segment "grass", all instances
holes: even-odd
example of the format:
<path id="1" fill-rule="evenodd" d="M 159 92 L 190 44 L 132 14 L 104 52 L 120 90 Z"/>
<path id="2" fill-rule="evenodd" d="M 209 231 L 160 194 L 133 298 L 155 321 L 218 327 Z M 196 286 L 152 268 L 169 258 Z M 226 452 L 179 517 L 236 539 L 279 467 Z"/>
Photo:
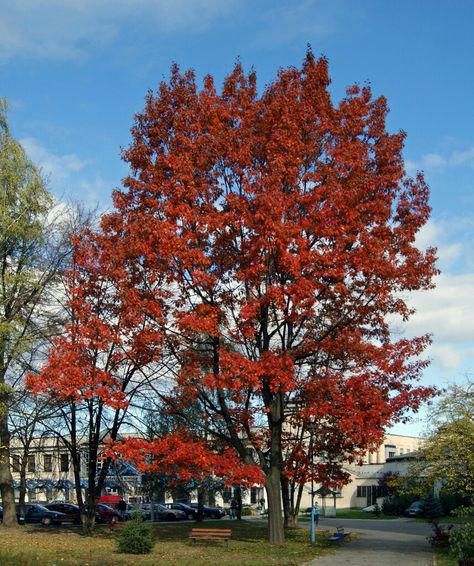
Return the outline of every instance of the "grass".
<path id="1" fill-rule="evenodd" d="M 377 516 L 373 513 L 369 512 L 364 512 L 359 509 L 352 509 L 349 508 L 345 509 L 336 509 L 336 519 L 365 519 L 370 520 L 385 519 L 396 519 L 398 516 L 387 515 L 383 515 Z M 300 517 L 300 520 L 310 520 L 310 515 L 309 514 Z"/>
<path id="2" fill-rule="evenodd" d="M 444 547 L 434 547 L 433 549 L 435 553 L 436 557 L 436 562 L 437 566 L 458 566 L 458 561 L 450 556 L 448 548 Z"/>
<path id="3" fill-rule="evenodd" d="M 156 543 L 151 554 L 142 556 L 119 554 L 116 549 L 116 534 L 110 532 L 107 527 L 98 527 L 92 536 L 86 537 L 78 527 L 50 527 L 30 526 L 8 529 L 0 528 L 0 537 L 2 541 L 0 552 L 0 565 L 31 566 L 40 564 L 44 566 L 126 566 L 145 565 L 188 566 L 208 566 L 214 564 L 221 566 L 299 566 L 320 555 L 331 552 L 331 547 L 321 539 L 319 532 L 315 547 L 310 544 L 308 531 L 304 529 L 292 529 L 287 531 L 285 544 L 281 546 L 273 546 L 266 542 L 267 526 L 256 521 L 238 521 L 232 522 L 206 521 L 205 527 L 223 527 L 232 529 L 232 537 L 228 544 L 222 543 L 205 542 L 193 544 L 187 537 L 193 525 L 189 524 L 157 524 L 154 528 Z"/>

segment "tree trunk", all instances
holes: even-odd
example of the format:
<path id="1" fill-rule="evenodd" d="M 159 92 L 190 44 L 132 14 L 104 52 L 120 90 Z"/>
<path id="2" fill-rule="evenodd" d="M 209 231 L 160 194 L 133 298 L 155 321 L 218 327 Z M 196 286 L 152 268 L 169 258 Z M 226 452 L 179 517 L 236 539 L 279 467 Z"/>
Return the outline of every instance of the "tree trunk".
<path id="1" fill-rule="evenodd" d="M 270 461 L 266 471 L 265 487 L 267 492 L 268 512 L 269 540 L 270 544 L 284 544 L 285 538 L 282 512 L 281 487 L 281 483 L 283 462 L 281 441 L 283 420 L 283 399 L 280 393 L 274 394 L 267 388 L 264 394 L 266 400 L 266 404 L 270 409 L 268 416 L 268 420 L 270 432 Z"/>
<path id="2" fill-rule="evenodd" d="M 281 506 L 281 496 L 280 469 L 276 466 L 272 466 L 267 475 L 265 485 L 267 495 L 268 507 L 269 544 L 282 544 L 285 542 L 283 520 Z"/>
<path id="3" fill-rule="evenodd" d="M 198 505 L 197 522 L 202 522 L 203 520 L 203 507 L 205 499 L 205 491 L 203 487 L 199 487 L 197 491 Z"/>
<path id="4" fill-rule="evenodd" d="M 20 466 L 20 475 L 19 498 L 19 506 L 20 514 L 24 516 L 25 512 L 26 487 L 26 478 L 27 458 L 24 453 Z"/>
<path id="5" fill-rule="evenodd" d="M 2 500 L 3 512 L 3 526 L 11 528 L 18 526 L 15 503 L 13 483 L 13 480 L 10 468 L 10 437 L 8 423 L 8 393 L 0 395 L 0 491 Z M 3 382 L 0 387 L 5 387 Z"/>
<path id="6" fill-rule="evenodd" d="M 211 507 L 215 507 L 216 505 L 216 496 L 215 491 L 211 490 L 209 490 L 207 491 L 208 501 L 208 505 Z"/>
<path id="7" fill-rule="evenodd" d="M 294 496 L 294 491 L 291 487 L 289 479 L 283 476 L 282 475 L 281 482 L 282 496 L 284 519 L 284 528 L 298 527 L 298 518 L 296 513 L 295 515 L 294 505 L 292 499 Z"/>
<path id="8" fill-rule="evenodd" d="M 237 520 L 241 520 L 242 518 L 242 490 L 240 485 L 239 485 L 235 488 L 234 495 L 235 499 L 236 497 L 237 505 Z"/>
<path id="9" fill-rule="evenodd" d="M 87 494 L 87 508 L 85 509 L 85 513 L 81 517 L 83 528 L 86 534 L 91 535 L 93 532 L 95 525 L 95 515 L 98 499 L 96 495 L 94 490 L 88 489 Z"/>

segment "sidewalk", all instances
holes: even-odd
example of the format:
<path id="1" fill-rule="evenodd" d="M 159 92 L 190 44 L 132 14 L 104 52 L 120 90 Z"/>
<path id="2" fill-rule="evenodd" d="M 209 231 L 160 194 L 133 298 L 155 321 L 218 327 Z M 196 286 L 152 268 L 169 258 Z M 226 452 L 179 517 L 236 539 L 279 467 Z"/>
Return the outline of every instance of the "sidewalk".
<path id="1" fill-rule="evenodd" d="M 358 539 L 335 548 L 335 553 L 311 561 L 304 566 L 395 566 L 399 565 L 420 566 L 433 566 L 435 562 L 434 555 L 424 536 L 419 534 L 409 534 L 392 530 L 383 531 L 378 530 L 356 528 L 347 529 L 358 535 Z"/>

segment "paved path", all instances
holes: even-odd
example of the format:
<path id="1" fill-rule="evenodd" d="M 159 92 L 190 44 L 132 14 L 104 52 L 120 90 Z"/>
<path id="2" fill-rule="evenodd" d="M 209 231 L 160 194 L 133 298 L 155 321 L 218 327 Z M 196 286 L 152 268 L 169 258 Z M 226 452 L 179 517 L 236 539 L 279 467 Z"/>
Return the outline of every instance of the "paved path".
<path id="1" fill-rule="evenodd" d="M 328 529 L 332 531 L 338 526 L 343 526 L 347 532 L 358 533 L 358 539 L 340 547 L 333 554 L 321 557 L 310 562 L 306 566 L 426 566 L 435 564 L 434 556 L 426 538 L 431 532 L 429 525 L 405 519 L 383 520 L 373 520 L 323 519 L 317 529 Z"/>

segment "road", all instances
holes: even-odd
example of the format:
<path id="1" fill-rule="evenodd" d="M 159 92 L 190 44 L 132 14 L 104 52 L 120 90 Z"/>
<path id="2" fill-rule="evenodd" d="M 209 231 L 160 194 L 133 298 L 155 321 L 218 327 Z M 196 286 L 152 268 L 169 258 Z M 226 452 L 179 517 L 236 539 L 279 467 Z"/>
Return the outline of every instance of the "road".
<path id="1" fill-rule="evenodd" d="M 410 519 L 376 520 L 336 519 L 321 519 L 318 529 L 334 531 L 337 526 L 343 526 L 346 532 L 357 533 L 358 538 L 338 548 L 335 553 L 309 562 L 306 566 L 395 566 L 399 565 L 410 566 L 426 566 L 435 564 L 433 552 L 426 539 L 431 533 L 429 524 L 416 522 Z"/>

